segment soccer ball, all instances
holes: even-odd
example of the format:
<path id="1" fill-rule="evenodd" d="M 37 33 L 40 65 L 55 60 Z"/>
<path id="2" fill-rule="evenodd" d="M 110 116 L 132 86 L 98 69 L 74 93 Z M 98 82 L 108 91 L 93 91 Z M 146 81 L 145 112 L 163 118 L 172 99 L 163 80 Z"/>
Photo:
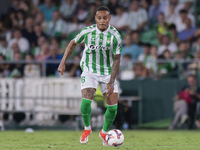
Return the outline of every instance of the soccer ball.
<path id="1" fill-rule="evenodd" d="M 122 132 L 121 131 L 117 129 L 112 129 L 114 130 L 110 130 L 106 136 L 106 141 L 107 141 L 109 146 L 115 146 L 116 147 L 122 145 L 124 140 L 124 136 Z"/>

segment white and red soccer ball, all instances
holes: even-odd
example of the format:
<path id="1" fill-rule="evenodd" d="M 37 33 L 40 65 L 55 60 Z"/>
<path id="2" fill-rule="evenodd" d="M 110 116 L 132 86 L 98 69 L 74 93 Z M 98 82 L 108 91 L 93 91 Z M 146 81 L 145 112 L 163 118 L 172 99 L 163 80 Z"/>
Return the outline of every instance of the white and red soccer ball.
<path id="1" fill-rule="evenodd" d="M 122 132 L 121 131 L 117 129 L 112 129 L 114 130 L 110 130 L 106 136 L 106 141 L 107 141 L 109 146 L 115 146 L 116 147 L 122 145 L 124 140 L 124 136 Z"/>

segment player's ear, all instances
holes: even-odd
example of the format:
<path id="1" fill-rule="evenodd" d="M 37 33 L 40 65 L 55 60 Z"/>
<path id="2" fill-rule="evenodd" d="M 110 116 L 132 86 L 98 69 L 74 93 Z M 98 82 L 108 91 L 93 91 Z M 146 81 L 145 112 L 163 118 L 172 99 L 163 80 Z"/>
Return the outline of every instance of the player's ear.
<path id="1" fill-rule="evenodd" d="M 111 15 L 109 13 L 109 22 L 111 19 Z"/>
<path id="2" fill-rule="evenodd" d="M 97 23 L 97 15 L 95 13 L 95 20 Z"/>

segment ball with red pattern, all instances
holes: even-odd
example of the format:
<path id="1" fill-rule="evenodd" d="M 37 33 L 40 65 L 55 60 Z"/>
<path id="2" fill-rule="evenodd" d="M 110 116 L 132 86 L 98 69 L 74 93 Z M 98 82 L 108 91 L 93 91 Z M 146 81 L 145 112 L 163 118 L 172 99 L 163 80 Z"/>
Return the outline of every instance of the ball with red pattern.
<path id="1" fill-rule="evenodd" d="M 117 129 L 112 129 L 114 130 L 110 130 L 106 136 L 106 140 L 107 140 L 109 146 L 115 146 L 116 147 L 122 145 L 124 140 L 124 136 L 122 132 L 121 131 Z"/>

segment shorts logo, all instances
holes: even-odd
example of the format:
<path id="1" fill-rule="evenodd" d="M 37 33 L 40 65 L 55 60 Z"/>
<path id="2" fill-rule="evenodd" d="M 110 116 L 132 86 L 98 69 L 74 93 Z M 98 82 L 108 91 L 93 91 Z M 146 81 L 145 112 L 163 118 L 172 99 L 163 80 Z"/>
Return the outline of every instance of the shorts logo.
<path id="1" fill-rule="evenodd" d="M 84 75 L 81 79 L 81 82 L 84 83 L 85 83 L 85 77 Z"/>

